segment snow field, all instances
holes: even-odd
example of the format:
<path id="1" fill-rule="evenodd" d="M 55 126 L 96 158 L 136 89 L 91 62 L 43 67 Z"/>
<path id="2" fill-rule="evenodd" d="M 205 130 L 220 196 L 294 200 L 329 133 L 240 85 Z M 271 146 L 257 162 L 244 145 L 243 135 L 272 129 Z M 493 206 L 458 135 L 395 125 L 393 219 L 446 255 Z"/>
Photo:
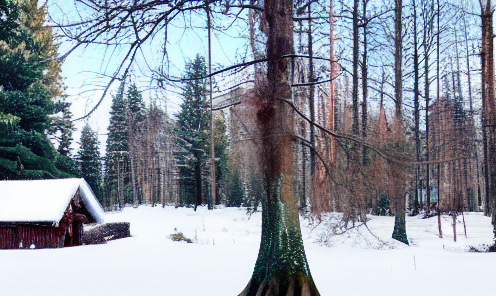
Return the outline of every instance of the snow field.
<path id="1" fill-rule="evenodd" d="M 130 222 L 132 237 L 108 242 L 104 245 L 90 245 L 60 249 L 30 250 L 0 250 L 0 296 L 28 295 L 32 296 L 54 295 L 172 295 L 238 295 L 250 279 L 258 253 L 261 229 L 261 212 L 247 215 L 245 209 L 223 208 L 209 211 L 203 206 L 196 212 L 189 208 L 159 207 L 126 208 L 119 213 L 106 213 L 105 222 Z M 339 235 L 330 236 L 333 225 L 336 232 L 343 229 L 338 226 L 339 214 L 327 214 L 321 223 L 302 219 L 301 224 L 306 251 L 312 274 L 321 295 L 496 295 L 493 282 L 496 275 L 496 254 L 466 252 L 469 245 L 492 244 L 492 227 L 489 218 L 477 213 L 465 213 L 468 239 L 464 235 L 461 215 L 457 224 L 457 243 L 453 243 L 452 217 L 442 216 L 443 240 L 437 236 L 437 217 L 422 219 L 418 217 L 407 217 L 407 233 L 411 243 L 409 247 L 390 239 L 394 223 L 394 217 L 369 216 L 368 227 L 373 235 L 361 223 Z M 194 240 L 192 244 L 171 241 L 169 236 L 177 231 Z"/>

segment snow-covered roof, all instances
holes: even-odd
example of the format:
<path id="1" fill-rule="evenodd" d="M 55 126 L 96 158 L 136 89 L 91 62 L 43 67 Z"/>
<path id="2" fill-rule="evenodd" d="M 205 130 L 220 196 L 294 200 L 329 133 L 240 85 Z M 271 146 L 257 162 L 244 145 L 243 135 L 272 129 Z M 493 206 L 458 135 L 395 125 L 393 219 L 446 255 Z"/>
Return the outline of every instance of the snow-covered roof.
<path id="1" fill-rule="evenodd" d="M 74 197 L 79 187 L 80 191 L 80 195 L 85 206 L 88 211 L 98 223 L 103 223 L 104 219 L 104 211 L 91 189 L 84 179 L 74 179 L 37 180 L 21 181 L 0 181 L 0 222 L 47 222 L 58 223 L 61 219 L 71 200 Z"/>

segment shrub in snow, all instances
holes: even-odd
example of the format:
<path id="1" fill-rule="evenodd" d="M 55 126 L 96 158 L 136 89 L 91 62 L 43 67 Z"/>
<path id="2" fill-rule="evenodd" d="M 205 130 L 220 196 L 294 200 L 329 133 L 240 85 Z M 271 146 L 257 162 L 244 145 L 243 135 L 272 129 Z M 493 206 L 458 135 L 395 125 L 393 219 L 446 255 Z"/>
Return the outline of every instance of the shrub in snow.
<path id="1" fill-rule="evenodd" d="M 173 241 L 184 241 L 188 243 L 192 243 L 193 241 L 190 239 L 185 237 L 182 232 L 177 232 L 169 236 Z"/>

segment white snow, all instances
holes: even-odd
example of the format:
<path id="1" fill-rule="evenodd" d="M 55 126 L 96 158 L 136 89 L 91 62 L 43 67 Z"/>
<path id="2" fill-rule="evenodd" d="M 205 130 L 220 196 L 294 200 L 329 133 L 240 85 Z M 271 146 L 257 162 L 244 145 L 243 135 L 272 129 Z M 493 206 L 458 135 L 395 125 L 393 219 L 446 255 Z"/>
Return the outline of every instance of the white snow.
<path id="1" fill-rule="evenodd" d="M 57 179 L 55 180 L 5 181 L 0 181 L 0 221 L 13 222 L 47 222 L 58 223 L 61 219 L 71 199 L 79 187 L 83 202 L 88 210 L 99 223 L 104 222 L 104 212 L 88 185 L 84 179 Z"/>
<path id="2" fill-rule="evenodd" d="M 155 207 L 143 207 L 126 209 L 117 213 L 107 213 L 106 221 L 130 221 L 132 237 L 108 242 L 104 245 L 90 245 L 57 249 L 13 250 L 0 250 L 0 296 L 27 295 L 86 295 L 178 295 L 239 295 L 250 278 L 258 253 L 261 229 L 261 212 L 248 216 L 245 209 L 225 208 L 210 211 L 201 206 L 196 213 L 191 208 Z M 488 295 L 496 295 L 494 280 L 496 276 L 496 254 L 466 252 L 467 246 L 492 243 L 492 226 L 489 218 L 477 213 L 466 213 L 467 238 L 465 238 L 462 223 L 457 223 L 457 243 L 453 242 L 453 235 L 449 217 L 443 216 L 443 239 L 437 237 L 437 218 L 421 219 L 417 217 L 407 217 L 407 234 L 412 243 L 409 247 L 390 239 L 394 223 L 394 217 L 369 216 L 368 227 L 381 241 L 376 238 L 363 226 L 358 226 L 337 237 L 328 236 L 332 218 L 339 214 L 329 214 L 321 224 L 307 220 L 301 222 L 306 252 L 313 277 L 321 295 Z M 174 242 L 168 237 L 177 231 L 192 239 L 195 243 Z"/>

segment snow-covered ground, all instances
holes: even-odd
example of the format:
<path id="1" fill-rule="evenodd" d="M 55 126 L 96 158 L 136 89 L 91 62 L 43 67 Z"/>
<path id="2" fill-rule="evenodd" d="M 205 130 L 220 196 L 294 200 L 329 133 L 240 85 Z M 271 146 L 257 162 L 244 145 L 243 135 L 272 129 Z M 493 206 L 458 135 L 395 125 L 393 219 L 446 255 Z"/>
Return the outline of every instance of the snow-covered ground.
<path id="1" fill-rule="evenodd" d="M 236 295 L 243 290 L 251 276 L 258 252 L 261 228 L 261 212 L 248 216 L 245 209 L 226 208 L 210 211 L 202 207 L 195 213 L 192 209 L 167 207 L 141 207 L 137 209 L 125 208 L 122 212 L 106 214 L 106 221 L 130 221 L 132 237 L 113 241 L 103 245 L 90 245 L 58 249 L 22 250 L 0 250 L 0 295 L 56 296 L 85 295 L 172 295 Z M 369 216 L 368 229 L 361 223 L 339 235 L 331 234 L 344 232 L 335 222 L 339 220 L 337 214 L 327 215 L 322 223 L 301 220 L 302 228 L 307 256 L 313 277 L 321 295 L 490 295 L 496 295 L 496 254 L 467 252 L 468 246 L 492 243 L 492 227 L 489 219 L 478 213 L 466 213 L 465 218 L 468 238 L 465 238 L 461 216 L 457 225 L 457 243 L 453 242 L 453 231 L 450 217 L 443 216 L 443 239 L 438 237 L 437 218 L 407 217 L 407 233 L 411 243 L 410 248 L 390 239 L 395 218 Z M 193 240 L 191 244 L 173 241 L 168 237 L 176 231 Z"/>

